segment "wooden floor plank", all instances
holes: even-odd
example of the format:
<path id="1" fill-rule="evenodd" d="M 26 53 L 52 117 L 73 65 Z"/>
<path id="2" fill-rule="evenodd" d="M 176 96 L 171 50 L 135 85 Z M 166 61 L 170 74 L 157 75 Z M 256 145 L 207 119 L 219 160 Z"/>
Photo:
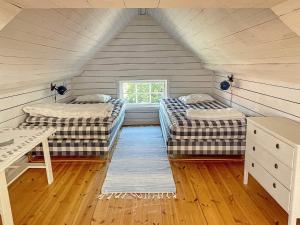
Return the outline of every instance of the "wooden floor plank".
<path id="1" fill-rule="evenodd" d="M 243 185 L 243 161 L 189 161 L 171 160 L 171 166 L 177 191 L 177 199 L 131 199 L 125 198 L 97 199 L 99 195 L 109 164 L 105 162 L 95 161 L 80 161 L 58 162 L 53 163 L 54 183 L 48 187 L 45 169 L 30 169 L 15 181 L 9 188 L 11 202 L 15 225 L 129 225 L 263 225 L 287 225 L 287 214 L 263 188 L 250 176 L 248 186 Z M 127 141 L 131 141 L 134 136 L 140 129 L 134 129 L 129 132 Z M 150 130 L 150 137 L 154 138 L 162 134 L 157 134 Z M 152 142 L 147 137 L 139 141 Z M 146 132 L 144 127 L 142 132 Z"/>
<path id="2" fill-rule="evenodd" d="M 196 167 L 193 171 L 197 172 L 197 168 L 198 169 L 203 179 L 205 185 L 208 192 L 202 194 L 202 198 L 207 195 L 217 211 L 217 212 L 213 214 L 217 214 L 224 224 L 229 225 L 234 225 L 239 224 L 240 221 L 235 220 L 233 214 L 233 213 L 226 203 L 226 202 L 221 193 L 221 191 L 214 181 L 215 181 L 210 173 L 210 171 L 208 165 L 210 164 L 204 165 L 206 164 L 201 164 L 196 166 Z M 222 223 L 220 222 L 216 222 L 220 224 Z"/>
<path id="3" fill-rule="evenodd" d="M 186 174 L 186 171 L 188 168 L 186 164 L 181 165 L 177 163 L 172 165 L 171 163 L 174 176 L 179 178 L 176 183 L 177 193 L 177 211 L 179 219 L 179 224 L 188 224 L 186 225 L 192 224 L 207 225 L 207 220 L 204 215 L 200 205 L 197 199 L 197 194 L 193 185 L 193 184 L 189 178 L 189 174 Z"/>
<path id="4" fill-rule="evenodd" d="M 252 176 L 249 177 L 248 185 L 246 187 L 243 183 L 243 173 L 241 169 L 238 165 L 233 164 L 228 166 L 228 167 L 230 171 L 238 181 L 238 182 L 246 191 L 250 197 L 255 203 L 262 212 L 268 221 L 272 224 L 287 224 L 287 213 L 283 210 L 281 208 L 268 193 L 264 191 L 263 187 L 258 184 Z M 263 207 L 267 205 L 269 207 Z"/>
<path id="5" fill-rule="evenodd" d="M 220 173 L 219 173 L 218 169 L 214 163 L 209 163 L 211 164 L 206 164 L 206 166 L 209 172 L 211 177 L 215 184 L 217 189 L 222 196 L 224 200 L 226 205 L 230 211 L 232 215 L 234 221 L 238 224 L 249 224 L 251 223 L 247 220 L 247 216 L 244 213 L 240 206 L 236 201 L 236 200 L 233 196 L 232 190 L 229 189 L 226 184 L 226 180 L 223 180 Z"/>
<path id="6" fill-rule="evenodd" d="M 186 172 L 190 177 L 196 190 L 197 201 L 199 201 L 199 202 L 208 224 L 216 224 L 225 225 L 225 222 L 219 212 L 216 200 L 211 193 L 207 181 L 201 172 L 202 168 L 202 166 L 205 167 L 205 165 L 203 165 L 196 169 L 195 164 L 191 164 L 191 165 Z"/>
<path id="7" fill-rule="evenodd" d="M 171 163 L 175 181 L 177 186 L 178 199 L 159 199 L 155 200 L 145 199 L 120 199 L 100 200 L 96 199 L 105 175 L 106 167 L 103 163 L 95 162 L 83 162 L 53 163 L 55 181 L 51 186 L 47 185 L 44 169 L 29 170 L 12 184 L 9 188 L 15 225 L 47 224 L 88 225 L 124 224 L 128 225 L 149 224 L 170 225 L 195 224 L 199 225 L 206 224 L 211 225 L 228 224 L 234 220 L 233 224 L 264 225 L 287 225 L 287 215 L 284 211 L 264 190 L 251 176 L 247 187 L 242 184 L 243 164 L 239 162 L 183 162 L 177 161 Z M 210 217 L 215 215 L 219 218 L 214 220 Z M 205 207 L 208 200 L 210 207 Z"/>
<path id="8" fill-rule="evenodd" d="M 259 209 L 257 205 L 252 201 L 250 197 L 247 193 L 244 187 L 240 186 L 238 181 L 235 178 L 230 172 L 226 163 L 223 165 L 218 165 L 218 171 L 220 172 L 221 178 L 226 185 L 227 185 L 230 190 L 232 190 L 232 196 L 243 211 L 243 214 L 247 216 L 248 221 L 250 221 L 252 225 L 253 224 L 259 224 L 264 225 L 269 224 L 263 214 Z"/>

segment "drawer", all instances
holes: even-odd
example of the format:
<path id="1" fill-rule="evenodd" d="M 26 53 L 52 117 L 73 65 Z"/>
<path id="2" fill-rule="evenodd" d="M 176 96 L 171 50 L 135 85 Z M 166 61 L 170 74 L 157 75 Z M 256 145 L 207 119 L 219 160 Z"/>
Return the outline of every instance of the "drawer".
<path id="1" fill-rule="evenodd" d="M 247 139 L 250 139 L 257 143 L 261 145 L 269 152 L 277 158 L 282 162 L 291 168 L 293 167 L 294 148 L 286 143 L 279 140 L 273 136 L 266 132 L 260 128 L 258 128 L 252 124 L 250 123 L 249 122 L 247 129 Z"/>
<path id="2" fill-rule="evenodd" d="M 281 162 L 262 147 L 254 142 L 250 139 L 248 139 L 247 142 L 246 149 L 246 153 L 247 155 L 251 155 L 256 161 L 272 175 L 282 184 L 291 191 L 291 189 L 292 171 L 293 170 Z"/>
<path id="3" fill-rule="evenodd" d="M 270 174 L 256 161 L 249 155 L 248 155 L 246 159 L 246 165 L 250 174 L 256 179 L 261 186 L 263 186 L 266 191 L 280 204 L 285 211 L 288 211 L 289 207 L 290 191 L 286 188 L 279 182 Z"/>

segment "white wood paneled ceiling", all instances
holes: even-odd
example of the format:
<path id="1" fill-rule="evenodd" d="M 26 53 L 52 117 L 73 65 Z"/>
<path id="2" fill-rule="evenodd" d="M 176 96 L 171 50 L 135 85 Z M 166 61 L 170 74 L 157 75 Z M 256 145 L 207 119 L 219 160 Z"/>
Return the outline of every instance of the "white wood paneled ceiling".
<path id="1" fill-rule="evenodd" d="M 49 82 L 72 77 L 81 73 L 81 68 L 93 57 L 97 50 L 103 46 L 122 30 L 123 30 L 135 15 L 137 15 L 137 10 L 133 9 L 24 9 L 0 31 L 0 88 L 1 90 L 36 84 L 36 83 Z"/>
<path id="2" fill-rule="evenodd" d="M 4 0 L 0 0 L 0 28 L 5 27 L 0 33 L 0 79 L 0 85 L 8 82 L 23 81 L 32 81 L 28 78 L 49 80 L 53 74 L 63 77 L 77 75 L 96 51 L 113 38 L 121 30 L 126 27 L 130 20 L 137 14 L 137 10 L 124 8 L 159 8 L 157 9 L 149 9 L 150 15 L 172 36 L 185 46 L 190 49 L 206 64 L 207 68 L 218 71 L 231 72 L 245 76 L 272 76 L 272 79 L 287 80 L 300 83 L 300 75 L 295 75 L 300 69 L 300 0 L 173 0 Z M 179 7 L 188 6 L 192 8 L 167 8 L 166 7 Z M 92 8 L 117 8 L 115 9 L 90 9 Z M 56 59 L 50 63 L 49 59 Z M 3 26 L 11 20 L 8 25 Z"/>
<path id="3" fill-rule="evenodd" d="M 292 30 L 300 36 L 300 1 L 298 0 L 288 0 L 286 1 L 273 7 L 272 8 L 272 9 L 279 18 Z"/>
<path id="4" fill-rule="evenodd" d="M 8 3 L 1 0 L 0 1 L 0 30 L 10 22 L 21 10 L 20 8 Z"/>
<path id="5" fill-rule="evenodd" d="M 22 8 L 111 8 L 115 7 L 120 8 L 161 8 L 184 7 L 189 7 L 212 8 L 269 8 L 274 6 L 284 1 L 285 0 L 5 0 L 8 2 L 18 6 Z"/>
<path id="6" fill-rule="evenodd" d="M 282 81 L 293 82 L 300 84 L 300 37 L 288 26 L 270 9 L 192 9 L 154 9 L 149 12 L 165 30 L 180 42 L 195 53 L 202 61 L 206 63 L 206 67 L 216 71 L 220 71 L 235 74 L 242 77 L 257 76 L 266 80 L 271 78 Z M 291 24 L 299 28 L 300 24 L 299 20 L 290 20 Z"/>

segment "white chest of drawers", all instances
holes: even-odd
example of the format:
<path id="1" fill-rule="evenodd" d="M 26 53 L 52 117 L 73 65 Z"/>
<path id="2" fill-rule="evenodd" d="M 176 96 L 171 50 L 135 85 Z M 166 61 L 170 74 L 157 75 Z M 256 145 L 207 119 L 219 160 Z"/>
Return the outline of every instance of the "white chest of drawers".
<path id="1" fill-rule="evenodd" d="M 289 214 L 289 225 L 296 225 L 297 218 L 300 218 L 300 135 L 300 123 L 281 117 L 253 117 L 248 119 L 246 152 L 244 174 L 244 184 L 248 184 L 248 174 L 250 173 L 264 188 Z"/>

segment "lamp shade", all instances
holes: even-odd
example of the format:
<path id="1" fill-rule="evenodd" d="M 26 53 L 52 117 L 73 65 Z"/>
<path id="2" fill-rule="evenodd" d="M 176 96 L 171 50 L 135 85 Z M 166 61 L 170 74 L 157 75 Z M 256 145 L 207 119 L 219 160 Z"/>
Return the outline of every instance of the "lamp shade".
<path id="1" fill-rule="evenodd" d="M 225 80 L 221 82 L 220 85 L 220 89 L 224 91 L 229 89 L 230 87 L 230 83 L 227 81 Z"/>

